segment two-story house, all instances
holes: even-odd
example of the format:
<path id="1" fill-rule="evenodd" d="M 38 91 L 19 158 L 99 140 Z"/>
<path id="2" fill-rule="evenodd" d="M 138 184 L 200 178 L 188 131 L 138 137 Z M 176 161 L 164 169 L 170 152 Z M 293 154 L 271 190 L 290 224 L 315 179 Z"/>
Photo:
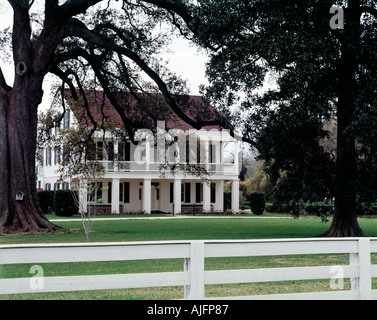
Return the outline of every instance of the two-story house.
<path id="1" fill-rule="evenodd" d="M 96 160 L 104 166 L 105 172 L 99 184 L 106 190 L 98 191 L 97 198 L 101 197 L 103 206 L 107 206 L 113 212 L 144 211 L 148 213 L 155 211 L 177 213 L 194 208 L 206 211 L 215 210 L 224 211 L 224 183 L 231 180 L 231 209 L 235 212 L 239 212 L 239 174 L 240 170 L 239 141 L 231 136 L 230 131 L 220 126 L 209 126 L 197 130 L 171 113 L 163 113 L 164 108 L 155 106 L 149 110 L 133 102 L 132 107 L 124 108 L 128 118 L 134 119 L 140 129 L 136 132 L 133 143 L 128 139 L 115 138 L 110 132 L 95 134 Z M 47 190 L 70 189 L 71 181 L 58 182 L 60 177 L 57 171 L 62 160 L 62 149 L 58 147 L 53 150 L 48 148 L 41 149 L 43 161 L 38 170 L 38 188 Z M 105 120 L 114 124 L 121 130 L 123 126 L 122 117 L 114 111 L 106 97 L 92 93 L 89 100 L 91 116 L 97 121 Z M 69 109 L 65 114 L 64 120 L 53 129 L 57 132 L 62 128 L 67 128 L 81 124 L 89 124 L 87 111 L 84 110 L 80 101 L 74 101 L 66 90 L 66 102 Z M 213 107 L 204 104 L 200 96 L 190 96 L 185 101 L 187 108 L 181 108 L 191 118 L 197 120 L 223 117 Z M 83 208 L 87 208 L 88 197 L 82 197 Z M 150 115 L 159 113 L 159 120 Z M 143 128 L 142 123 L 148 124 Z"/>

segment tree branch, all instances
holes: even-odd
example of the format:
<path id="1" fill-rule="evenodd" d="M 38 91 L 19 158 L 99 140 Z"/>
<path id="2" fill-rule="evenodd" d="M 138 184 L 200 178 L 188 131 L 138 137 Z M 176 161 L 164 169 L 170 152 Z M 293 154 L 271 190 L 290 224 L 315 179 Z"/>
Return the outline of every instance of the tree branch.
<path id="1" fill-rule="evenodd" d="M 142 59 L 133 51 L 127 48 L 119 46 L 113 42 L 110 42 L 105 38 L 88 30 L 84 24 L 75 19 L 71 19 L 71 23 L 67 25 L 67 29 L 66 30 L 68 35 L 79 37 L 91 44 L 125 55 L 136 63 L 156 84 L 163 95 L 167 103 L 172 110 L 183 120 L 193 127 L 193 128 L 200 129 L 205 126 L 219 125 L 219 120 L 211 121 L 201 121 L 200 124 L 186 115 L 176 103 L 165 83 L 155 71 Z"/>
<path id="2" fill-rule="evenodd" d="M 61 7 L 61 14 L 59 18 L 63 20 L 63 21 L 67 21 L 72 17 L 79 14 L 84 13 L 92 6 L 102 1 L 103 0 L 68 0 L 68 1 L 64 3 Z"/>
<path id="3" fill-rule="evenodd" d="M 70 74 L 74 74 L 72 70 L 69 70 L 65 72 L 61 70 L 58 66 L 55 66 L 51 68 L 50 72 L 54 74 L 60 78 L 63 82 L 63 88 L 65 83 L 66 84 L 69 86 L 72 96 L 76 101 L 78 98 L 75 87 L 72 82 L 70 78 L 68 77 Z"/>
<path id="4" fill-rule="evenodd" d="M 74 36 L 79 37 L 89 43 L 112 51 L 126 56 L 132 60 L 155 82 L 169 107 L 175 112 L 178 117 L 197 130 L 207 126 L 213 126 L 217 125 L 230 130 L 233 137 L 236 137 L 229 122 L 225 122 L 221 119 L 201 121 L 196 121 L 189 117 L 187 115 L 177 104 L 174 98 L 170 93 L 168 88 L 164 82 L 156 72 L 141 58 L 133 51 L 127 48 L 119 46 L 113 42 L 102 36 L 91 31 L 81 22 L 76 19 L 71 19 L 70 22 L 66 25 L 65 36 Z M 244 141 L 256 147 L 256 143 L 245 137 L 239 139 Z"/>
<path id="5" fill-rule="evenodd" d="M 167 10 L 175 13 L 181 17 L 185 22 L 188 26 L 193 19 L 193 18 L 187 5 L 187 4 L 180 0 L 173 1 L 169 0 L 141 0 L 144 2 L 149 3 L 155 5 L 160 8 L 163 8 Z"/>
<path id="6" fill-rule="evenodd" d="M 45 20 L 44 22 L 45 28 L 49 28 L 51 23 L 55 23 L 56 21 L 56 16 L 59 16 L 60 12 L 59 13 L 60 8 L 59 7 L 58 0 L 46 0 L 45 3 Z"/>

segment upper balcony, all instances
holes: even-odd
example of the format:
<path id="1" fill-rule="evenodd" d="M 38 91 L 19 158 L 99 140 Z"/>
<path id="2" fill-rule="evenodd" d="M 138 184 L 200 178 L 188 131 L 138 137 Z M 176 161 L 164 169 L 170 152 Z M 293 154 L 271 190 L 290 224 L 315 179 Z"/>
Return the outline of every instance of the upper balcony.
<path id="1" fill-rule="evenodd" d="M 165 165 L 160 163 L 154 162 L 126 161 L 115 162 L 113 161 L 100 161 L 98 162 L 104 166 L 105 173 L 118 173 L 133 174 L 156 173 L 162 174 L 171 172 L 178 173 L 192 173 L 199 172 L 220 175 L 239 175 L 239 167 L 240 167 L 238 163 L 215 163 L 193 164 L 173 164 Z"/>
<path id="2" fill-rule="evenodd" d="M 182 139 L 184 143 L 166 144 L 159 145 L 154 142 L 147 139 L 139 141 L 139 144 L 134 145 L 128 141 L 119 141 L 110 137 L 95 140 L 91 146 L 90 159 L 101 164 L 104 168 L 105 174 L 119 173 L 123 175 L 148 174 L 164 174 L 175 173 L 190 174 L 198 176 L 202 176 L 206 174 L 218 175 L 238 176 L 242 167 L 239 162 L 241 158 L 239 155 L 239 142 L 235 140 L 231 141 L 224 141 L 220 135 L 216 141 L 212 136 L 212 140 L 194 140 L 193 144 L 190 140 L 186 144 L 186 139 Z M 57 166 L 61 165 L 62 152 L 57 148 L 53 149 L 46 149 L 43 153 L 45 156 L 44 163 L 46 167 L 40 166 L 39 173 L 49 176 L 57 170 Z"/>

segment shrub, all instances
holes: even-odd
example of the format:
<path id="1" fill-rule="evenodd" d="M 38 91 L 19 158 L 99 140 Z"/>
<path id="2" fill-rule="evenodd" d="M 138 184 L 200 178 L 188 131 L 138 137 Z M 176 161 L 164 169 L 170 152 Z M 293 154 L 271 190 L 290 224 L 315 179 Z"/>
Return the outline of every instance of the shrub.
<path id="1" fill-rule="evenodd" d="M 318 216 L 320 216 L 326 214 L 331 214 L 333 210 L 333 206 L 332 204 L 318 203 L 314 203 L 310 204 L 307 204 L 306 207 L 306 212 L 309 214 L 314 214 Z"/>
<path id="2" fill-rule="evenodd" d="M 46 214 L 54 212 L 54 197 L 55 191 L 40 191 L 36 193 L 39 201 L 39 203 L 43 213 Z"/>
<path id="3" fill-rule="evenodd" d="M 261 215 L 264 213 L 266 202 L 266 197 L 264 192 L 253 192 L 249 194 L 248 199 L 248 200 L 250 204 L 250 208 L 254 215 Z"/>
<path id="4" fill-rule="evenodd" d="M 79 209 L 77 205 L 74 200 L 74 195 L 71 193 L 75 191 L 65 190 L 57 190 L 55 193 L 54 201 L 55 213 L 58 216 L 69 217 L 78 214 Z"/>
<path id="5" fill-rule="evenodd" d="M 274 204 L 272 203 L 266 203 L 265 207 L 265 211 L 270 213 L 273 212 L 274 212 Z"/>

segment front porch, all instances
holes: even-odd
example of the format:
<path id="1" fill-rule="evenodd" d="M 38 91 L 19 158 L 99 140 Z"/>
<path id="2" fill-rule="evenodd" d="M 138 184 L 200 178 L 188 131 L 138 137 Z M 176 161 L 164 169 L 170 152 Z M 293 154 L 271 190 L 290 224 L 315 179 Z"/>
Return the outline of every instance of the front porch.
<path id="1" fill-rule="evenodd" d="M 111 213 L 138 212 L 144 212 L 147 214 L 157 211 L 176 214 L 193 207 L 207 211 L 224 211 L 224 184 L 225 180 L 212 180 L 209 184 L 199 179 L 153 179 L 149 178 L 139 179 L 133 179 L 113 178 L 111 179 L 103 179 L 99 185 L 104 190 L 97 190 L 96 198 L 90 204 L 99 206 L 107 209 L 111 209 Z M 232 180 L 232 194 L 231 209 L 235 212 L 239 212 L 239 180 Z M 84 202 L 81 207 L 88 208 L 88 199 L 82 199 Z M 100 204 L 96 203 L 96 199 L 101 199 Z"/>

